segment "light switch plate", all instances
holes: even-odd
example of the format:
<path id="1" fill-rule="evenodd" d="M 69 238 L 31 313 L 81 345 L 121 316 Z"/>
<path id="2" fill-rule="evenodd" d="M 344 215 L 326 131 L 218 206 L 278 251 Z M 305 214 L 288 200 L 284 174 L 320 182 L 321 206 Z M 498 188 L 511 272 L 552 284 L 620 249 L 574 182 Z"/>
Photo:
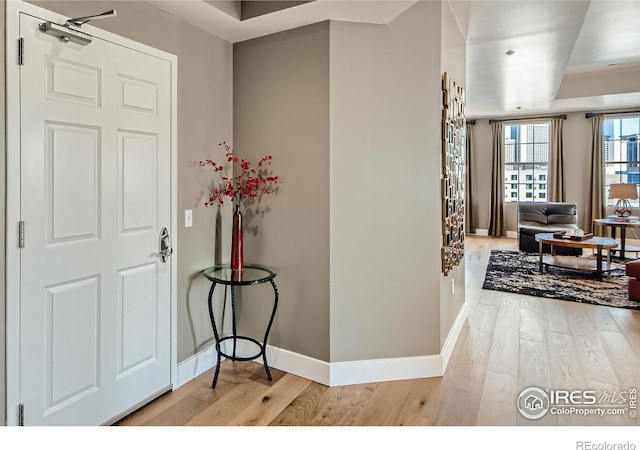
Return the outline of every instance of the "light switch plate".
<path id="1" fill-rule="evenodd" d="M 192 210 L 185 210 L 185 227 L 192 227 L 193 221 L 193 219 Z"/>

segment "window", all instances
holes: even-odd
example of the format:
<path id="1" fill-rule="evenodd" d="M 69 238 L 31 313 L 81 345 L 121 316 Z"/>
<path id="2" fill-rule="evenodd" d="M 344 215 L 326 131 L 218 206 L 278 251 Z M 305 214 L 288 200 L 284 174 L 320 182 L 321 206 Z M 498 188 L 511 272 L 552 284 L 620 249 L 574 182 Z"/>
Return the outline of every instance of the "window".
<path id="1" fill-rule="evenodd" d="M 607 199 L 611 183 L 640 184 L 640 158 L 638 146 L 638 142 L 640 135 L 640 116 L 605 118 L 603 123 L 605 166 L 605 194 L 608 206 L 613 206 L 617 199 Z M 629 200 L 634 208 L 639 206 L 638 200 Z"/>
<path id="2" fill-rule="evenodd" d="M 510 176 L 512 183 L 505 186 L 505 202 L 532 201 L 546 201 L 546 194 L 549 157 L 549 122 L 537 122 L 536 123 L 505 125 L 504 130 L 505 164 L 504 162 L 505 178 Z M 518 183 L 518 193 L 514 196 L 513 186 L 518 179 L 523 181 Z"/>
<path id="3" fill-rule="evenodd" d="M 518 184 L 511 184 L 511 189 L 516 189 L 517 191 L 518 187 Z"/>

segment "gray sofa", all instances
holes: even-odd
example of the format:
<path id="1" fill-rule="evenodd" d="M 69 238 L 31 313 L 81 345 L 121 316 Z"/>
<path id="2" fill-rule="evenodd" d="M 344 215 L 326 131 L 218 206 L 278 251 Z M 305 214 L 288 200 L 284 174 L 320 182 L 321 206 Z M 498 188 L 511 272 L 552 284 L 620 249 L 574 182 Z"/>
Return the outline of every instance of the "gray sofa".
<path id="1" fill-rule="evenodd" d="M 535 234 L 542 233 L 550 233 L 572 229 L 576 230 L 579 229 L 577 222 L 578 217 L 577 212 L 577 204 L 573 203 L 545 202 L 546 203 L 534 202 L 529 203 L 525 202 L 518 204 L 518 233 L 519 249 L 524 252 L 537 253 L 539 250 L 539 245 L 535 240 Z M 582 254 L 582 249 L 557 247 L 556 250 L 558 255 L 573 255 L 578 256 Z M 550 247 L 545 245 L 544 251 L 549 253 Z"/>

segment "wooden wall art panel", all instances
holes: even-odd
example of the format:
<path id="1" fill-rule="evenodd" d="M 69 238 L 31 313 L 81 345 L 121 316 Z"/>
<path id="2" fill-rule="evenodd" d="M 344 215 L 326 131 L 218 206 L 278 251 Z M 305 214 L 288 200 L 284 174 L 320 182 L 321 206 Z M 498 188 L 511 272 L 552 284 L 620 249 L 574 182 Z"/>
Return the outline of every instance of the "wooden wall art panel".
<path id="1" fill-rule="evenodd" d="M 442 78 L 443 100 L 442 139 L 442 174 L 441 183 L 443 244 L 441 254 L 443 274 L 447 275 L 455 266 L 459 265 L 464 255 L 464 231 L 465 165 L 464 161 L 466 140 L 465 135 L 465 94 L 463 88 L 456 84 L 445 71 Z"/>

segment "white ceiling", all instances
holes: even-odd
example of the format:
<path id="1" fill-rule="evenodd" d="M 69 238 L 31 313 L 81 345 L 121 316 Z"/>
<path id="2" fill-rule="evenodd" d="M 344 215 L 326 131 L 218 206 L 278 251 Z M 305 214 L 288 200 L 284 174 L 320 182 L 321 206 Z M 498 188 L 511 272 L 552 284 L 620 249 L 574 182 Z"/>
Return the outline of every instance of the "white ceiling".
<path id="1" fill-rule="evenodd" d="M 467 41 L 467 117 L 494 117 L 559 112 L 640 108 L 640 0 L 563 0 L 541 1 L 513 0 L 492 1 L 478 0 L 466 1 L 454 0 L 449 2 Z M 237 42 L 325 20 L 340 20 L 382 24 L 388 23 L 415 3 L 415 1 L 341 1 L 318 0 L 246 20 L 239 20 L 230 1 L 173 0 L 148 0 L 154 5 L 230 42 Z M 515 52 L 510 56 L 504 54 L 510 50 Z"/>
<path id="2" fill-rule="evenodd" d="M 467 14 L 467 95 L 468 115 L 477 117 L 610 109 L 640 106 L 640 0 L 609 1 L 597 0 L 593 1 L 490 1 L 452 2 L 454 10 Z M 516 52 L 511 56 L 505 55 L 510 49 Z"/>

